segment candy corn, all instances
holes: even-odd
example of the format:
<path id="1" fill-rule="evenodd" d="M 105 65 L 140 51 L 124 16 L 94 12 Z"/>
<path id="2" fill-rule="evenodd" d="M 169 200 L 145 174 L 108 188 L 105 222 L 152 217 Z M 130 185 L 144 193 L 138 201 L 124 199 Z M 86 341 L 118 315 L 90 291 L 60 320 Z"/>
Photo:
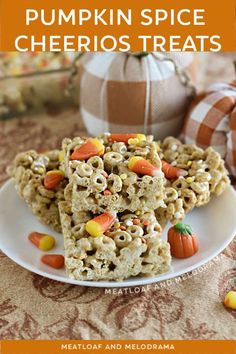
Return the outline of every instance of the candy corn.
<path id="1" fill-rule="evenodd" d="M 51 235 L 44 234 L 37 232 L 33 232 L 28 235 L 28 239 L 37 247 L 41 250 L 46 251 L 47 251 L 53 248 L 55 244 L 55 240 L 54 237 L 50 236 Z"/>
<path id="2" fill-rule="evenodd" d="M 41 260 L 42 262 L 43 263 L 53 268 L 58 269 L 62 268 L 64 265 L 64 257 L 63 255 L 53 254 L 48 254 L 50 255 L 46 255 L 42 256 Z"/>
<path id="3" fill-rule="evenodd" d="M 114 223 L 116 216 L 114 213 L 106 212 L 90 220 L 86 223 L 86 230 L 90 235 L 94 237 L 98 237 L 105 233 L 112 225 Z"/>
<path id="4" fill-rule="evenodd" d="M 230 308 L 236 310 L 236 291 L 229 291 L 226 295 L 224 301 L 224 305 L 228 308 Z"/>
<path id="5" fill-rule="evenodd" d="M 127 144 L 128 144 L 129 140 L 132 139 L 137 139 L 138 142 L 146 140 L 146 136 L 143 134 L 112 134 L 109 136 L 109 140 L 115 142 L 123 142 Z"/>
<path id="6" fill-rule="evenodd" d="M 65 177 L 63 172 L 59 170 L 52 170 L 47 172 L 45 177 L 44 178 L 44 185 L 46 189 L 51 190 L 52 190 L 58 186 L 59 184 L 64 178 Z"/>
<path id="7" fill-rule="evenodd" d="M 182 169 L 175 167 L 163 160 L 162 161 L 162 170 L 164 174 L 167 179 L 176 179 L 181 176 L 185 176 L 189 173 L 188 172 Z"/>
<path id="8" fill-rule="evenodd" d="M 70 157 L 71 160 L 78 160 L 83 161 L 81 160 L 86 160 L 93 156 L 101 156 L 103 155 L 105 150 L 104 147 L 104 146 L 98 139 L 94 138 L 95 139 L 91 138 L 86 141 L 86 142 L 73 152 L 71 156 Z"/>
<path id="9" fill-rule="evenodd" d="M 163 176 L 163 173 L 155 166 L 145 159 L 139 156 L 135 156 L 131 158 L 128 163 L 128 168 L 133 172 L 143 175 L 148 175 L 153 177 L 156 176 Z"/>

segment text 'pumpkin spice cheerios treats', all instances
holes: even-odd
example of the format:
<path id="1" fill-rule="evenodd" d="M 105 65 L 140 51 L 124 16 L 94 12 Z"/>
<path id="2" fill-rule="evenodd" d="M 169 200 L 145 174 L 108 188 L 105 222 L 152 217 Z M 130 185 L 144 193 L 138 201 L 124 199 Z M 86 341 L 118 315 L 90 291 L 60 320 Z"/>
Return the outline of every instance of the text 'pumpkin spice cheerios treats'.
<path id="1" fill-rule="evenodd" d="M 132 276 L 142 275 L 151 276 L 163 273 L 169 270 L 171 261 L 170 250 L 169 244 L 161 238 L 162 229 L 156 219 L 153 212 L 141 213 L 138 217 L 136 214 L 128 213 L 115 214 L 114 212 L 108 212 L 95 216 L 89 212 L 72 212 L 71 207 L 69 202 L 60 202 L 59 207 L 64 238 L 65 252 L 65 264 L 67 273 L 70 278 L 80 280 L 112 280 L 121 281 Z"/>
<path id="2" fill-rule="evenodd" d="M 210 147 L 204 150 L 194 145 L 187 144 L 183 144 L 178 140 L 172 137 L 167 137 L 164 141 L 160 143 L 160 156 L 162 160 L 163 171 L 166 177 L 165 191 L 165 195 L 164 199 L 166 207 L 157 209 L 156 215 L 161 224 L 165 225 L 168 220 L 175 224 L 183 220 L 186 214 L 196 207 L 200 207 L 208 203 L 213 195 L 220 195 L 226 188 L 229 184 L 228 172 L 225 166 L 224 160 L 220 156 L 214 149 Z"/>
<path id="3" fill-rule="evenodd" d="M 59 168 L 59 150 L 49 151 L 43 154 L 39 154 L 33 150 L 21 153 L 17 155 L 12 165 L 7 169 L 15 184 L 17 192 L 25 201 L 31 210 L 39 219 L 43 223 L 50 226 L 57 231 L 61 232 L 61 226 L 58 208 L 58 202 L 64 200 L 64 189 L 68 182 L 68 181 L 63 172 Z"/>
<path id="4" fill-rule="evenodd" d="M 94 213 L 100 213 L 106 210 L 113 210 L 118 212 L 122 212 L 126 210 L 134 212 L 140 209 L 145 212 L 154 210 L 163 205 L 164 193 L 164 175 L 161 169 L 161 162 L 157 150 L 157 144 L 152 141 L 152 137 L 147 137 L 142 134 L 107 134 L 94 138 L 83 138 L 65 139 L 62 145 L 64 160 L 62 163 L 62 167 L 70 182 L 65 191 L 65 199 L 72 202 L 72 212 L 86 211 L 90 211 Z"/>

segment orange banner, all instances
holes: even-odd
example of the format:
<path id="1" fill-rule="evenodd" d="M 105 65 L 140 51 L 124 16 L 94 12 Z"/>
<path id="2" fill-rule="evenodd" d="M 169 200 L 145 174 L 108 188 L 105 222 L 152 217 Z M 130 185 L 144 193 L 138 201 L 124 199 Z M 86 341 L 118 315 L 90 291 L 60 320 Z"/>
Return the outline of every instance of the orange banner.
<path id="1" fill-rule="evenodd" d="M 80 352 L 87 353 L 108 353 L 112 354 L 119 353 L 125 353 L 129 354 L 134 353 L 143 354 L 148 352 L 150 354 L 165 353 L 190 354 L 236 354 L 236 341 L 176 341 L 140 341 L 136 340 L 118 341 L 117 340 L 111 341 L 106 340 L 100 341 L 95 340 L 93 341 L 63 341 L 59 340 L 55 341 L 36 341 L 26 340 L 24 341 L 12 340 L 10 341 L 1 341 L 1 354 L 49 354 L 72 353 Z"/>
<path id="2" fill-rule="evenodd" d="M 177 1 L 169 0 L 163 1 L 159 0 L 79 0 L 50 0 L 46 1 L 28 0 L 0 0 L 0 51 L 58 51 L 62 50 L 67 51 L 160 51 L 236 51 L 235 8 L 235 0 L 216 1 L 212 0 L 185 0 Z"/>

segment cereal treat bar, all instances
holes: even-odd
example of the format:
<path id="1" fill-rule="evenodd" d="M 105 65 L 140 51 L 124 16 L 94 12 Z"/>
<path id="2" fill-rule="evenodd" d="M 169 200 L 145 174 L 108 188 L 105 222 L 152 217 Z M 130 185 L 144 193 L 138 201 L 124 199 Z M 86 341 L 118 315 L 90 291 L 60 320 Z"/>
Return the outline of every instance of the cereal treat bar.
<path id="1" fill-rule="evenodd" d="M 160 148 L 159 152 L 162 160 L 162 169 L 166 176 L 165 195 L 164 199 L 166 206 L 165 208 L 159 208 L 156 215 L 162 226 L 169 220 L 174 224 L 184 219 L 186 213 L 190 211 L 195 207 L 199 207 L 208 203 L 213 195 L 220 195 L 226 188 L 229 184 L 228 172 L 225 167 L 224 161 L 216 151 L 210 147 L 204 150 L 194 145 L 183 144 L 178 140 L 172 137 L 168 137 L 161 143 L 159 143 Z"/>
<path id="2" fill-rule="evenodd" d="M 104 155 L 105 152 L 113 152 L 121 154 L 127 158 L 133 156 L 141 156 L 147 158 L 150 152 L 150 147 L 153 142 L 153 136 L 146 136 L 142 134 L 115 134 L 105 133 L 93 139 L 86 137 L 76 137 L 73 139 L 65 138 L 62 143 L 62 149 L 64 156 L 64 160 L 61 164 L 61 168 L 63 169 L 65 173 L 68 178 L 75 172 L 76 168 L 80 162 L 92 156 L 91 152 L 89 157 L 89 150 L 93 150 L 94 156 Z M 122 136 L 131 136 L 136 135 L 141 136 L 138 140 L 133 138 L 129 139 L 121 138 L 117 140 L 110 138 L 117 135 Z M 81 160 L 76 159 L 76 155 L 74 155 L 74 152 L 79 150 L 78 149 L 85 146 L 85 152 L 83 151 L 83 155 L 80 153 Z M 97 145 L 95 147 L 85 143 L 89 140 L 95 141 Z M 159 157 L 157 163 L 160 165 Z M 99 147 L 99 141 L 101 145 Z M 85 156 L 87 151 L 87 157 Z"/>
<path id="3" fill-rule="evenodd" d="M 153 213 L 149 212 L 138 215 L 129 213 L 118 214 L 118 216 L 113 216 L 112 224 L 108 225 L 109 216 L 107 212 L 94 218 L 92 214 L 88 212 L 78 212 L 72 213 L 71 207 L 69 202 L 60 202 L 59 207 L 64 238 L 65 250 L 65 264 L 68 276 L 73 279 L 82 280 L 114 280 L 119 281 L 136 275 L 152 276 L 169 271 L 171 260 L 169 245 L 167 242 L 162 240 L 161 235 L 162 230 Z"/>
<path id="4" fill-rule="evenodd" d="M 164 176 L 161 170 L 161 162 L 157 150 L 157 146 L 155 142 L 150 141 L 144 136 L 146 140 L 140 140 L 132 138 L 127 142 L 121 141 L 111 141 L 107 135 L 96 138 L 84 138 L 64 139 L 62 146 L 65 158 L 62 167 L 65 173 L 70 179 L 70 183 L 65 193 L 65 199 L 69 201 L 72 197 L 72 208 L 73 212 L 86 211 L 88 210 L 94 213 L 100 213 L 106 210 L 114 210 L 118 212 L 122 212 L 128 210 L 133 212 L 137 210 L 147 211 L 154 210 L 163 205 L 164 180 Z"/>
<path id="5" fill-rule="evenodd" d="M 31 210 L 39 219 L 43 223 L 50 226 L 55 230 L 59 232 L 61 231 L 61 226 L 58 207 L 58 202 L 64 200 L 64 188 L 68 182 L 63 172 L 59 170 L 59 150 L 50 151 L 44 154 L 39 154 L 33 150 L 24 152 L 17 155 L 12 165 L 8 169 L 8 173 L 13 179 L 18 193 L 25 201 Z"/>

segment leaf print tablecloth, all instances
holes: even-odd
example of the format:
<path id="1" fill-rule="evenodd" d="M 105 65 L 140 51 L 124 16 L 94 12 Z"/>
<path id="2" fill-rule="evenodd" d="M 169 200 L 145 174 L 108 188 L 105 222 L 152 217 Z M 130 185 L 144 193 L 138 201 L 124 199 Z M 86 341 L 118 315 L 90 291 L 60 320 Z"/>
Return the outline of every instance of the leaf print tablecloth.
<path id="1" fill-rule="evenodd" d="M 147 287 L 109 291 L 104 289 L 80 287 L 56 282 L 31 273 L 12 262 L 8 257 L 0 252 L 0 339 L 7 339 L 236 339 L 236 311 L 225 309 L 222 303 L 225 293 L 229 290 L 236 287 L 236 238 L 221 255 L 196 271 L 185 275 L 180 278 Z M 1 185 L 7 178 L 5 168 L 17 152 L 30 148 L 43 149 L 58 147 L 62 138 L 67 135 L 71 137 L 84 133 L 84 128 L 77 112 L 68 111 L 55 116 L 48 115 L 0 121 L 0 181 Z M 207 83 L 215 81 L 219 78 L 228 80 L 232 78 L 233 72 L 230 65 L 233 55 L 203 54 L 200 59 L 204 69 L 199 78 L 202 87 Z"/>

